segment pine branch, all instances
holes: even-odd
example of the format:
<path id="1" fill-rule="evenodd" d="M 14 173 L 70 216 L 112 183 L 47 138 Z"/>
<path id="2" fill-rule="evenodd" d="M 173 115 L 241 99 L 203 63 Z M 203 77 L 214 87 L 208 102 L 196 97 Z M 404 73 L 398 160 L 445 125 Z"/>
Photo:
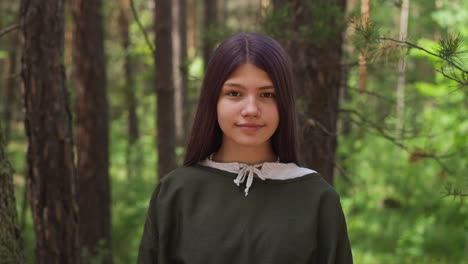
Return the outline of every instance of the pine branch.
<path id="1" fill-rule="evenodd" d="M 340 109 L 340 112 L 348 113 L 356 116 L 359 120 L 352 119 L 350 120 L 360 125 L 365 125 L 376 131 L 379 135 L 386 139 L 401 149 L 409 153 L 411 152 L 409 148 L 405 145 L 398 139 L 390 134 L 385 128 L 374 122 L 368 119 L 362 114 L 355 110 L 349 109 Z M 438 163 L 441 168 L 451 174 L 453 174 L 453 171 L 447 167 L 441 159 L 445 156 L 440 156 L 428 153 L 426 153 L 423 157 L 432 159 Z"/>
<path id="2" fill-rule="evenodd" d="M 14 24 L 12 25 L 11 25 L 1 30 L 0 31 L 0 37 L 20 28 L 20 24 Z"/>
<path id="3" fill-rule="evenodd" d="M 421 50 L 425 52 L 426 53 L 441 59 L 442 60 L 447 62 L 452 66 L 460 71 L 465 74 L 468 74 L 468 71 L 463 69 L 455 63 L 447 58 L 438 54 L 432 52 L 424 48 L 413 43 L 407 41 L 399 40 L 391 38 L 384 37 L 380 37 L 377 39 L 381 40 L 385 40 L 394 42 L 404 44 L 407 46 Z"/>

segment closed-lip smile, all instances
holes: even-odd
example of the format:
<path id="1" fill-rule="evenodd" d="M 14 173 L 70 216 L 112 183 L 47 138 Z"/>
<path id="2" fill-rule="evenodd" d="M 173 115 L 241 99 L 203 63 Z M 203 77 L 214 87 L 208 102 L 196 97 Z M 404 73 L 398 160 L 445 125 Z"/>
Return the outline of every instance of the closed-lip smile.
<path id="1" fill-rule="evenodd" d="M 265 126 L 263 125 L 252 123 L 246 123 L 244 124 L 238 124 L 237 126 L 241 127 L 250 128 L 257 128 Z"/>

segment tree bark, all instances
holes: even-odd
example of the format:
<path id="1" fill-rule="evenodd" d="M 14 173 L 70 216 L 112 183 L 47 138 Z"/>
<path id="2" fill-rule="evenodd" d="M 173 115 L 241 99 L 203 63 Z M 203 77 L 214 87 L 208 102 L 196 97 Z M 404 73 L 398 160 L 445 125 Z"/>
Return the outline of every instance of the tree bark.
<path id="1" fill-rule="evenodd" d="M 173 50 L 171 33 L 172 31 L 172 5 L 171 1 L 163 1 L 155 0 L 155 32 L 156 38 L 155 42 L 157 48 L 155 54 L 156 76 L 157 112 L 157 138 L 158 160 L 158 174 L 161 178 L 176 167 L 175 150 L 175 127 L 174 104 L 173 57 Z"/>
<path id="2" fill-rule="evenodd" d="M 212 41 L 212 36 L 208 36 L 212 30 L 217 24 L 218 20 L 217 17 L 218 9 L 218 5 L 217 0 L 204 0 L 204 11 L 205 9 L 203 24 L 202 43 L 202 50 L 204 65 L 205 69 L 207 65 L 212 52 L 213 52 L 215 43 Z"/>
<path id="3" fill-rule="evenodd" d="M 188 34 L 187 32 L 188 38 L 187 42 L 188 46 L 188 50 L 192 53 L 189 54 L 193 55 L 193 54 L 197 48 L 198 38 L 198 28 L 199 28 L 198 24 L 197 5 L 197 1 L 193 0 L 185 0 L 187 1 L 188 11 L 188 18 L 187 16 L 188 24 Z"/>
<path id="4" fill-rule="evenodd" d="M 405 73 L 406 65 L 406 59 L 403 55 L 399 60 L 397 72 L 398 77 L 397 82 L 397 134 L 399 138 L 402 134 L 404 123 L 405 96 L 405 89 L 406 77 Z M 408 24 L 409 8 L 410 0 L 403 0 L 401 9 L 400 20 L 400 40 L 405 41 L 407 38 Z"/>
<path id="5" fill-rule="evenodd" d="M 5 147 L 4 133 L 2 131 L 1 120 L 0 123 L 0 257 L 1 263 L 9 264 L 20 263 L 24 263 L 23 251 L 21 234 L 18 224 L 16 206 L 16 201 L 14 193 L 13 176 L 13 169 L 7 158 Z"/>
<path id="6" fill-rule="evenodd" d="M 62 62 L 64 46 L 64 0 L 49 1 L 35 0 L 21 0 L 21 19 L 24 41 L 22 59 L 22 77 L 24 84 L 25 124 L 28 140 L 27 161 L 28 165 L 27 176 L 36 237 L 35 261 L 39 264 L 80 263 L 80 253 L 76 191 L 76 175 L 73 154 L 73 142 L 68 94 L 65 84 L 65 70 Z"/>
<path id="7" fill-rule="evenodd" d="M 175 28 L 172 33 L 174 52 L 174 68 L 175 100 L 174 105 L 176 137 L 176 146 L 184 146 L 186 142 L 188 113 L 187 108 L 188 79 L 187 54 L 187 0 L 178 0 L 173 3 L 173 24 Z"/>
<path id="8" fill-rule="evenodd" d="M 337 126 L 339 99 L 339 92 L 343 76 L 341 67 L 343 34 L 344 28 L 343 20 L 346 0 L 309 0 L 305 1 L 293 0 L 285 0 L 281 1 L 275 0 L 273 4 L 275 9 L 282 8 L 284 4 L 289 3 L 292 21 L 285 26 L 289 36 L 280 39 L 293 61 L 293 69 L 297 91 L 301 143 L 300 154 L 304 165 L 318 171 L 329 183 L 333 183 L 333 179 L 335 163 L 335 156 L 337 145 Z"/>
<path id="9" fill-rule="evenodd" d="M 366 54 L 360 52 L 359 57 L 359 76 L 358 87 L 360 92 L 364 92 L 366 90 L 367 82 L 367 65 Z M 370 11 L 370 5 L 369 0 L 361 0 L 361 20 L 363 24 L 368 23 L 369 23 Z"/>
<path id="10" fill-rule="evenodd" d="M 102 263 L 111 263 L 111 234 L 110 193 L 108 169 L 109 165 L 108 143 L 109 139 L 108 116 L 108 107 L 106 95 L 106 68 L 103 39 L 104 35 L 102 16 L 102 0 L 72 0 L 72 11 L 74 20 L 73 33 L 73 56 L 75 64 L 77 126 L 78 173 L 79 191 L 80 235 L 82 248 L 88 253 L 90 258 L 100 258 Z M 84 258 L 85 264 L 89 261 Z"/>

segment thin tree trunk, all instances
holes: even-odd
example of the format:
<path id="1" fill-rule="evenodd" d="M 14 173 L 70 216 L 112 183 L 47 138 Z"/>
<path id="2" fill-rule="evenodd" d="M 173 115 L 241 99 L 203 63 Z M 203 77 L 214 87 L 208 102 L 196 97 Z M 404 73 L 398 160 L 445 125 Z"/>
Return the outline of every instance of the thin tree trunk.
<path id="1" fill-rule="evenodd" d="M 4 135 L 2 131 L 1 119 L 0 121 L 0 224 L 0 257 L 1 263 L 9 264 L 18 263 L 24 263 L 23 248 L 21 234 L 18 224 L 16 206 L 16 201 L 14 193 L 13 174 L 13 169 L 7 158 L 5 147 Z"/>
<path id="2" fill-rule="evenodd" d="M 187 10 L 187 0 L 180 0 L 179 14 L 178 14 L 180 18 L 184 18 L 179 25 L 180 39 L 180 64 L 179 68 L 181 77 L 181 89 L 182 97 L 181 101 L 183 106 L 183 114 L 182 112 L 183 122 L 182 145 L 185 146 L 188 140 L 187 134 L 189 134 L 190 126 L 190 111 L 188 95 L 188 65 L 189 67 L 188 58 L 188 39 Z"/>
<path id="3" fill-rule="evenodd" d="M 367 65 L 366 54 L 360 52 L 359 57 L 359 79 L 358 83 L 359 91 L 363 93 L 366 89 L 367 83 Z M 362 24 L 369 23 L 370 5 L 369 0 L 361 0 L 361 20 Z"/>
<path id="4" fill-rule="evenodd" d="M 301 139 L 300 150 L 301 157 L 305 166 L 318 171 L 329 183 L 333 183 L 337 137 L 336 133 L 339 103 L 339 92 L 343 77 L 341 64 L 342 58 L 342 47 L 344 26 L 343 22 L 346 0 L 318 0 L 310 1 L 288 0 L 280 1 L 276 0 L 272 2 L 275 8 L 282 8 L 282 4 L 289 2 L 291 6 L 291 23 L 285 26 L 292 36 L 280 40 L 292 58 L 295 78 L 300 106 L 299 115 Z M 305 28 L 317 30 L 314 34 L 298 34 Z M 326 25 L 326 28 L 318 29 L 318 25 Z"/>
<path id="5" fill-rule="evenodd" d="M 176 30 L 172 32 L 174 52 L 174 74 L 175 94 L 174 113 L 175 111 L 176 140 L 177 146 L 182 146 L 186 144 L 187 124 L 187 95 L 188 91 L 187 54 L 187 0 L 178 0 L 173 3 L 173 25 Z"/>
<path id="6" fill-rule="evenodd" d="M 188 31 L 187 35 L 188 39 L 187 40 L 188 50 L 192 52 L 190 56 L 194 55 L 197 45 L 197 40 L 198 36 L 197 32 L 198 28 L 197 4 L 198 3 L 194 0 L 185 0 L 187 1 L 188 9 Z"/>
<path id="7" fill-rule="evenodd" d="M 182 23 L 184 23 L 185 16 L 180 18 L 179 14 L 180 10 L 180 6 L 183 0 L 172 1 L 172 22 L 174 30 L 172 30 L 173 60 L 173 69 L 174 91 L 174 108 L 175 122 L 176 146 L 182 146 L 183 130 L 183 108 L 184 106 L 182 100 L 182 82 L 181 69 L 180 69 L 182 61 L 181 54 L 181 37 L 180 27 Z"/>
<path id="8" fill-rule="evenodd" d="M 203 45 L 202 49 L 204 65 L 207 66 L 210 56 L 214 49 L 214 43 L 209 33 L 212 31 L 217 24 L 218 20 L 217 17 L 218 9 L 218 5 L 217 0 L 204 0 L 204 11 L 205 9 L 203 27 L 204 31 L 202 34 L 203 38 L 202 45 Z"/>
<path id="9" fill-rule="evenodd" d="M 399 59 L 398 68 L 397 91 L 397 135 L 401 136 L 404 125 L 404 120 L 405 98 L 405 87 L 406 77 L 405 73 L 406 65 L 406 59 L 404 55 Z M 400 40 L 406 41 L 407 37 L 408 26 L 409 6 L 410 0 L 403 0 L 401 9 L 400 22 Z"/>
<path id="10" fill-rule="evenodd" d="M 155 0 L 155 32 L 156 38 L 155 42 L 157 48 L 155 54 L 156 76 L 157 112 L 157 138 L 158 160 L 158 174 L 161 178 L 176 167 L 175 150 L 175 128 L 174 105 L 174 92 L 173 69 L 173 52 L 171 32 L 172 32 L 172 3 L 169 1 L 163 1 Z"/>
<path id="11" fill-rule="evenodd" d="M 124 69 L 125 75 L 125 86 L 124 91 L 126 100 L 126 104 L 128 115 L 127 123 L 128 125 L 128 142 L 131 147 L 138 139 L 139 135 L 138 123 L 138 119 L 136 111 L 136 98 L 134 90 L 135 88 L 132 59 L 129 52 L 131 40 L 130 41 L 129 30 L 130 6 L 129 0 L 119 0 L 119 7 L 120 11 L 119 20 L 120 35 L 125 55 Z"/>
<path id="12" fill-rule="evenodd" d="M 124 90 L 125 101 L 127 113 L 127 127 L 128 141 L 126 153 L 126 168 L 128 177 L 132 177 L 138 174 L 137 172 L 139 167 L 137 163 L 141 158 L 137 149 L 135 149 L 135 144 L 139 137 L 138 118 L 136 108 L 137 108 L 135 90 L 136 88 L 134 78 L 132 57 L 130 53 L 131 43 L 129 32 L 129 26 L 131 14 L 131 5 L 130 0 L 118 0 L 119 8 L 120 12 L 118 21 L 119 25 L 119 31 L 123 49 L 125 53 L 124 70 L 125 79 Z"/>
<path id="13" fill-rule="evenodd" d="M 343 56 L 343 60 L 342 63 L 343 67 L 342 74 L 342 84 L 340 89 L 339 102 L 340 105 L 343 105 L 352 100 L 352 95 L 349 88 L 349 73 L 353 66 L 349 61 L 346 61 L 348 56 Z M 353 26 L 351 23 L 347 26 L 343 42 L 343 53 L 347 54 L 351 54 L 354 52 L 354 48 L 350 40 L 350 36 L 352 36 L 354 32 Z M 338 123 L 338 131 L 341 131 L 341 135 L 347 135 L 351 132 L 352 126 L 351 120 L 348 118 L 339 118 Z M 349 21 L 351 15 L 355 8 L 356 4 L 356 0 L 347 0 L 345 13 L 346 21 Z M 347 154 L 342 154 L 341 157 L 345 159 Z"/>
<path id="14" fill-rule="evenodd" d="M 73 33 L 73 56 L 75 63 L 77 126 L 78 174 L 79 190 L 80 235 L 82 248 L 87 251 L 89 258 L 99 257 L 101 263 L 112 263 L 111 242 L 110 187 L 108 169 L 109 165 L 108 142 L 108 108 L 106 94 L 106 67 L 104 49 L 104 33 L 102 15 L 102 0 L 72 0 L 72 11 L 74 20 Z M 87 259 L 83 260 L 88 263 Z"/>
<path id="15" fill-rule="evenodd" d="M 36 245 L 35 254 L 35 260 L 37 264 L 58 264 L 67 263 L 71 264 L 80 262 L 80 252 L 76 190 L 76 174 L 74 165 L 71 117 L 68 94 L 65 84 L 65 70 L 62 62 L 64 46 L 64 0 L 49 1 L 35 0 L 21 0 L 21 20 L 24 39 L 22 62 L 22 77 L 24 84 L 25 124 L 28 140 L 28 151 L 27 155 L 28 167 L 28 187 L 34 221 Z"/>

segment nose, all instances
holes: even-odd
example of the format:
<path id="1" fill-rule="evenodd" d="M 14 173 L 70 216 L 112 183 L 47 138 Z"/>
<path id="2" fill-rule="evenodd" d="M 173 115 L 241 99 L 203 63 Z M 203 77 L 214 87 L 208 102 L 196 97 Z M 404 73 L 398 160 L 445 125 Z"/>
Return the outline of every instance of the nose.
<path id="1" fill-rule="evenodd" d="M 256 96 L 250 96 L 245 99 L 245 102 L 241 111 L 241 115 L 245 117 L 248 116 L 252 116 L 256 117 L 259 115 L 260 111 L 257 100 L 255 97 Z"/>

